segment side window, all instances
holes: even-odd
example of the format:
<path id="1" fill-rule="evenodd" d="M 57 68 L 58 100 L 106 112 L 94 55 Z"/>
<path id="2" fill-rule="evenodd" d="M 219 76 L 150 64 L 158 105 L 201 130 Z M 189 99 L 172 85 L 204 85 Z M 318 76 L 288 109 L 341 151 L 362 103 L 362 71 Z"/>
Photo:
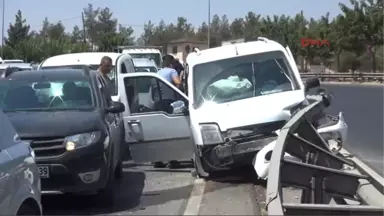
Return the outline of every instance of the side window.
<path id="1" fill-rule="evenodd" d="M 135 72 L 135 69 L 132 59 L 128 59 L 124 61 L 124 63 L 126 67 L 127 73 L 134 72 Z"/>
<path id="2" fill-rule="evenodd" d="M 186 103 L 181 95 L 180 96 L 177 92 L 162 81 L 157 79 L 153 77 L 131 77 L 129 78 L 125 78 L 125 85 L 127 100 L 129 104 L 130 110 L 132 114 L 137 113 L 160 112 L 165 112 L 172 115 L 172 110 L 170 104 L 178 100 L 182 100 Z"/>
<path id="3" fill-rule="evenodd" d="M 121 72 L 122 74 L 126 74 L 127 73 L 127 69 L 124 62 L 122 62 L 121 65 Z"/>
<path id="4" fill-rule="evenodd" d="M 18 136 L 11 123 L 5 115 L 0 110 L 0 129 L 1 127 L 0 134 L 0 147 L 1 149 L 5 149 L 10 147 L 15 144 L 15 138 L 18 137 Z"/>

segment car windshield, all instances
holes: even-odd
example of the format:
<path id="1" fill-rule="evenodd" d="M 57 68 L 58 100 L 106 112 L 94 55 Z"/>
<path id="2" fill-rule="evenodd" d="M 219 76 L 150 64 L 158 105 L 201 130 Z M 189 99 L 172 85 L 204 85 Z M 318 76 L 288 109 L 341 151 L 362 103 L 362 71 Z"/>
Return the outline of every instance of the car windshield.
<path id="1" fill-rule="evenodd" d="M 195 65 L 193 68 L 193 77 L 194 105 L 196 108 L 200 106 L 205 102 L 209 101 L 218 104 L 254 97 L 299 89 L 297 81 L 294 77 L 292 70 L 283 53 L 279 51 L 272 52 L 268 52 L 230 58 L 202 64 Z"/>
<path id="2" fill-rule="evenodd" d="M 70 110 L 86 110 L 93 109 L 94 103 L 91 85 L 85 77 L 84 79 L 49 80 L 10 80 L 6 79 L 0 80 L 0 107 L 4 112 L 21 111 L 47 111 Z"/>
<path id="3" fill-rule="evenodd" d="M 156 67 L 135 67 L 135 71 L 138 72 L 156 72 L 158 71 Z"/>
<path id="4" fill-rule="evenodd" d="M 159 68 L 162 65 L 160 64 L 161 54 L 155 53 L 154 53 L 129 53 L 129 55 L 133 58 L 145 58 L 154 60 L 154 61 Z"/>

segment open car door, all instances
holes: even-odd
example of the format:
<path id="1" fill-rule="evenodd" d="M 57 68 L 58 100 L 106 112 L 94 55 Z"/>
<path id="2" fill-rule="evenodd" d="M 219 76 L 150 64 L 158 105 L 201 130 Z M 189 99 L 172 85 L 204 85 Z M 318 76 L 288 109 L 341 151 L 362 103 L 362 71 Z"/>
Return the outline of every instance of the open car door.
<path id="1" fill-rule="evenodd" d="M 121 97 L 121 102 L 124 103 L 126 108 L 123 116 L 127 140 L 130 150 L 132 158 L 135 162 L 149 162 L 179 160 L 177 161 L 189 160 L 193 159 L 194 145 L 191 135 L 188 108 L 188 98 L 177 88 L 155 73 L 138 72 L 119 75 L 119 89 Z M 164 98 L 173 98 L 172 102 Z"/>

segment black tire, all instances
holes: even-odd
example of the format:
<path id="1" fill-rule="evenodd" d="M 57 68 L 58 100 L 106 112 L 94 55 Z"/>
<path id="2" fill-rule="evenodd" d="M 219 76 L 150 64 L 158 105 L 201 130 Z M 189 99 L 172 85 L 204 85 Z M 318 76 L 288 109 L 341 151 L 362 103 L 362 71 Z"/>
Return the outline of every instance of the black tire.
<path id="1" fill-rule="evenodd" d="M 34 215 L 38 216 L 36 215 L 41 215 L 38 209 L 34 208 L 31 206 L 27 204 L 23 204 L 19 209 L 16 215 L 18 216 L 21 215 Z"/>
<path id="2" fill-rule="evenodd" d="M 115 169 L 115 179 L 122 179 L 124 176 L 123 168 L 123 164 L 122 161 L 119 161 Z"/>
<path id="3" fill-rule="evenodd" d="M 166 166 L 166 164 L 160 161 L 156 162 L 154 162 L 153 165 L 154 168 L 165 168 Z"/>
<path id="4" fill-rule="evenodd" d="M 113 205 L 114 204 L 115 196 L 115 186 L 116 182 L 115 179 L 116 171 L 113 166 L 113 153 L 110 158 L 110 167 L 108 171 L 108 177 L 107 182 L 104 188 L 100 189 L 94 196 L 94 198 L 98 205 L 100 205 L 104 207 L 108 207 Z"/>

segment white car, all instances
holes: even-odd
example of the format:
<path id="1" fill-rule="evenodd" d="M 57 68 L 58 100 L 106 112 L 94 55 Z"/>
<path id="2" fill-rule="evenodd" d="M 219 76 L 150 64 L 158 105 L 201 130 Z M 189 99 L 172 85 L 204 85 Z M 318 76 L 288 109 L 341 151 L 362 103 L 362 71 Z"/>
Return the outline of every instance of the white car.
<path id="1" fill-rule="evenodd" d="M 125 54 L 110 52 L 86 52 L 84 53 L 78 53 L 64 54 L 56 56 L 51 57 L 45 60 L 39 65 L 38 69 L 66 68 L 78 69 L 86 65 L 90 67 L 95 70 L 99 67 L 102 57 L 107 56 L 111 58 L 113 63 L 112 73 L 109 74 L 111 80 L 113 81 L 117 80 L 117 74 L 131 73 L 135 72 L 131 56 L 129 54 Z M 112 96 L 113 101 L 120 101 L 120 97 L 117 90 L 119 86 L 117 82 L 115 82 L 115 92 Z"/>
<path id="2" fill-rule="evenodd" d="M 42 215 L 41 196 L 41 182 L 39 174 L 40 174 L 35 159 L 35 154 L 31 147 L 29 142 L 22 141 L 5 114 L 0 109 L 0 193 L 0 215 Z"/>
<path id="3" fill-rule="evenodd" d="M 140 162 L 156 161 L 187 160 L 194 158 L 196 169 L 201 177 L 208 177 L 210 172 L 229 169 L 244 164 L 252 164 L 252 159 L 263 147 L 276 140 L 277 136 L 276 132 L 290 119 L 291 115 L 305 100 L 306 87 L 303 83 L 289 48 L 285 48 L 278 43 L 260 37 L 258 41 L 236 44 L 193 52 L 187 57 L 188 83 L 188 97 L 174 86 L 155 73 L 136 73 L 119 75 L 119 85 L 125 88 L 119 88 L 122 101 L 125 105 L 126 109 L 123 115 L 127 131 L 125 136 L 130 136 L 130 148 L 133 160 Z M 155 96 L 160 95 L 164 96 L 164 92 L 173 95 L 173 99 Z"/>

